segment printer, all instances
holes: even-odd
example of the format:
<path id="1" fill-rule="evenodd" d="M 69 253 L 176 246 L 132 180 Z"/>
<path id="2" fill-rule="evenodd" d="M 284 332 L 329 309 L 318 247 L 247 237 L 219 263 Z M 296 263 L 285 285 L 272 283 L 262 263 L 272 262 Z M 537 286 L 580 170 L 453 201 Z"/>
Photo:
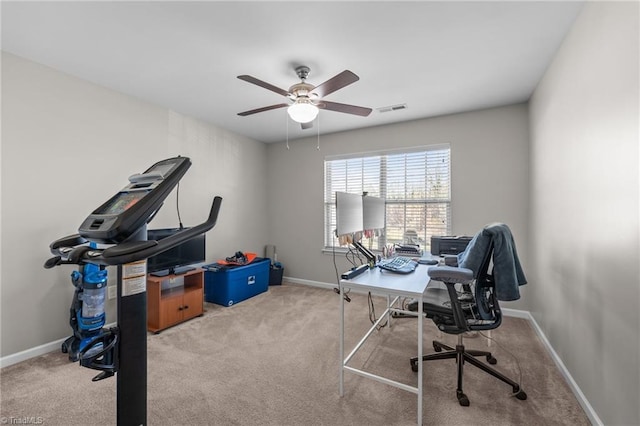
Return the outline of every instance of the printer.
<path id="1" fill-rule="evenodd" d="M 431 254 L 439 256 L 446 255 L 456 255 L 464 251 L 472 239 L 474 237 L 468 236 L 431 236 Z"/>

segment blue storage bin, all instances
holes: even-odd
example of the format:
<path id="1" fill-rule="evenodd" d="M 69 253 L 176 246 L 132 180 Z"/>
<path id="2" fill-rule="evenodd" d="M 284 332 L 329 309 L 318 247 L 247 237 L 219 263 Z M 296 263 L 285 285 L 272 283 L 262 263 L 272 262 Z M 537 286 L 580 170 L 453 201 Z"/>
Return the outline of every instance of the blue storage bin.
<path id="1" fill-rule="evenodd" d="M 257 259 L 248 265 L 231 267 L 222 265 L 214 264 L 204 266 L 205 272 L 205 301 L 217 304 L 224 306 L 231 306 L 242 301 L 268 290 L 269 280 L 270 259 Z"/>

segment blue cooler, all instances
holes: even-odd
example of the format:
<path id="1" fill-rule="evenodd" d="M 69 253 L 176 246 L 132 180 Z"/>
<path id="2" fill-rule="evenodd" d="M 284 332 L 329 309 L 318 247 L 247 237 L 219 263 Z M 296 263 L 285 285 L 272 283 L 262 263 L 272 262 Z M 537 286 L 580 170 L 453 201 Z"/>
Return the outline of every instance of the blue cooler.
<path id="1" fill-rule="evenodd" d="M 234 266 L 214 264 L 202 266 L 205 271 L 205 301 L 217 304 L 224 306 L 231 306 L 268 290 L 270 265 L 270 259 L 262 258 L 264 259 L 257 258 L 248 265 L 240 266 Z"/>

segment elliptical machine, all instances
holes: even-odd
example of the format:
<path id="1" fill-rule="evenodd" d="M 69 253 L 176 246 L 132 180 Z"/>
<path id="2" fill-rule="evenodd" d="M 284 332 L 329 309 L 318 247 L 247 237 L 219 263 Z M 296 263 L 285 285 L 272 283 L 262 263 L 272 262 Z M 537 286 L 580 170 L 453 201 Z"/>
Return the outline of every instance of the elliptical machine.
<path id="1" fill-rule="evenodd" d="M 159 241 L 147 240 L 147 224 L 155 215 L 166 198 L 191 165 L 189 158 L 179 156 L 157 162 L 144 172 L 130 176 L 126 186 L 91 213 L 80 226 L 77 233 L 57 239 L 48 246 L 54 256 L 46 261 L 44 267 L 49 268 L 64 264 L 80 265 L 76 278 L 82 287 L 82 298 L 78 293 L 78 300 L 87 311 L 78 316 L 78 305 L 72 304 L 71 312 L 74 335 L 62 346 L 72 355 L 78 340 L 77 358 L 82 366 L 103 371 L 94 381 L 116 374 L 116 418 L 118 426 L 138 426 L 147 424 L 147 322 L 146 259 L 161 253 L 210 230 L 215 226 L 222 198 L 215 196 L 206 222 L 178 232 Z M 106 288 L 106 266 L 117 266 L 117 326 L 110 329 L 104 329 L 104 303 Z M 97 243 L 108 244 L 108 248 L 97 248 Z M 97 330 L 88 332 L 93 326 Z"/>

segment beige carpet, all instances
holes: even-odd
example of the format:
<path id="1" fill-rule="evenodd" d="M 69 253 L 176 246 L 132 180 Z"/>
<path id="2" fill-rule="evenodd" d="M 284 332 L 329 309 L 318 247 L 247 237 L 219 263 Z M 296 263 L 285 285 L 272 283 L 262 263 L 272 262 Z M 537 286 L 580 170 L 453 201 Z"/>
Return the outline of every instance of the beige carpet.
<path id="1" fill-rule="evenodd" d="M 338 395 L 339 349 L 339 296 L 330 290 L 299 285 L 271 286 L 267 292 L 229 308 L 205 303 L 205 315 L 148 338 L 148 425 L 410 425 L 416 423 L 416 395 L 345 372 L 345 396 Z M 501 328 L 493 331 L 493 338 L 516 356 L 522 368 L 523 386 L 529 397 L 525 402 L 512 398 L 510 387 L 467 364 L 465 371 L 465 391 L 471 402 L 471 407 L 460 407 L 455 397 L 456 369 L 454 360 L 428 362 L 424 369 L 424 425 L 587 425 L 589 421 L 528 322 L 522 319 L 506 318 Z M 115 425 L 115 377 L 94 383 L 90 380 L 97 372 L 71 364 L 63 353 L 54 352 L 1 370 L 0 417 L 5 420 L 35 418 L 45 425 Z M 408 383 L 417 383 L 408 361 L 416 353 L 415 320 L 405 319 L 395 321 L 392 332 L 387 327 L 374 334 L 350 365 Z M 352 294 L 352 302 L 346 305 L 347 346 L 352 347 L 369 327 L 366 295 Z M 509 354 L 494 344 L 491 348 L 502 372 L 517 378 L 517 364 Z M 436 335 L 436 328 L 427 320 L 425 330 L 425 353 L 432 351 L 430 342 Z M 464 339 L 468 347 L 486 347 L 485 338 Z M 445 335 L 443 340 L 455 344 L 455 337 Z M 383 303 L 378 299 L 376 309 L 382 313 Z"/>

